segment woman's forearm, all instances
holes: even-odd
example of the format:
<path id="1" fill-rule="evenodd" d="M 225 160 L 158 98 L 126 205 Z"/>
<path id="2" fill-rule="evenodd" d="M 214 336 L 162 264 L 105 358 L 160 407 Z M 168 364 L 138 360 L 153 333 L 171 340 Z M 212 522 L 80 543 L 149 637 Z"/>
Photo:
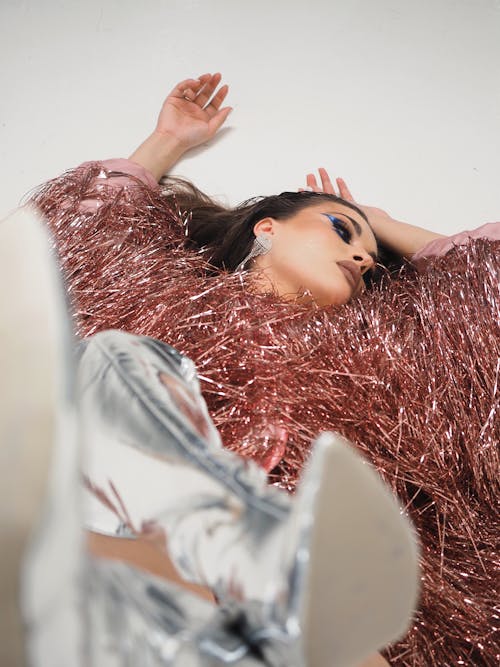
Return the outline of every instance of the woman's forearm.
<path id="1" fill-rule="evenodd" d="M 161 134 L 155 131 L 133 152 L 129 159 L 147 169 L 154 177 L 158 182 L 165 173 L 169 171 L 182 156 L 186 150 L 178 139 L 170 135 L 165 134 Z"/>
<path id="2" fill-rule="evenodd" d="M 414 254 L 419 251 L 432 241 L 439 238 L 444 238 L 443 234 L 438 233 L 413 225 L 393 219 L 384 211 L 370 207 L 362 207 L 366 214 L 374 232 L 381 244 L 392 251 L 410 260 Z"/>

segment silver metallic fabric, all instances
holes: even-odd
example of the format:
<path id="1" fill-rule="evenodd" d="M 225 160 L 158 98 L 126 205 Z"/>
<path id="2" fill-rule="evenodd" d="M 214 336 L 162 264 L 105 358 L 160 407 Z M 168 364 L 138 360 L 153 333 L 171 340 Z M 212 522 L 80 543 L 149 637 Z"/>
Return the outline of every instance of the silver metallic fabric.
<path id="1" fill-rule="evenodd" d="M 160 599 L 179 610 L 183 632 L 167 631 L 163 638 L 172 649 L 171 665 L 183 664 L 185 631 L 204 657 L 197 664 L 206 664 L 207 655 L 228 665 L 258 655 L 268 665 L 288 665 L 323 664 L 349 665 L 403 633 L 417 593 L 417 549 L 409 524 L 401 517 L 399 509 L 374 472 L 339 437 L 322 435 L 295 499 L 268 485 L 263 470 L 223 449 L 206 410 L 193 364 L 168 345 L 150 338 L 108 330 L 80 344 L 79 389 L 87 449 L 84 471 L 87 487 L 86 526 L 92 530 L 129 538 L 154 531 L 165 537 L 163 546 L 182 579 L 210 587 L 220 604 L 206 615 L 202 642 L 199 627 L 195 635 L 189 613 L 192 596 L 165 582 L 162 595 L 152 600 L 141 574 L 133 594 L 124 587 L 121 593 L 125 616 L 132 609 L 149 608 Z M 114 568 L 107 595 L 105 577 L 98 589 L 102 604 L 116 604 L 118 570 Z M 149 642 L 147 633 L 141 633 L 141 642 Z"/>

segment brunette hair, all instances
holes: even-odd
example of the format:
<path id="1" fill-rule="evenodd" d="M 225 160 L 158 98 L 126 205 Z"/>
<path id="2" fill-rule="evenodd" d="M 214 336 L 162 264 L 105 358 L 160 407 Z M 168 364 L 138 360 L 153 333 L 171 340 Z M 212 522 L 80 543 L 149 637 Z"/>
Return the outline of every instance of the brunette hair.
<path id="1" fill-rule="evenodd" d="M 332 194 L 309 192 L 284 192 L 278 195 L 251 198 L 233 208 L 218 203 L 187 180 L 169 177 L 165 177 L 160 180 L 165 196 L 171 196 L 178 212 L 185 221 L 187 242 L 188 246 L 202 250 L 206 255 L 207 260 L 213 267 L 234 272 L 249 253 L 255 239 L 253 228 L 258 221 L 267 217 L 282 220 L 292 216 L 307 208 L 323 201 L 336 202 L 353 209 L 368 222 L 366 215 L 354 204 Z"/>

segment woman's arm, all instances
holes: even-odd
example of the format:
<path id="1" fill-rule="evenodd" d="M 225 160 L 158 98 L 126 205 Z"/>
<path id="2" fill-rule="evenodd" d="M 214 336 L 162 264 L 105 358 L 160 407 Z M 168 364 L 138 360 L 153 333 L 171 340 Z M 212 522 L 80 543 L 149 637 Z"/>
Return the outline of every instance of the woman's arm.
<path id="1" fill-rule="evenodd" d="M 115 193 L 140 181 L 150 188 L 155 188 L 161 177 L 190 149 L 211 139 L 222 125 L 231 111 L 231 107 L 220 108 L 228 92 L 228 86 L 224 85 L 218 88 L 221 80 L 221 74 L 203 74 L 197 79 L 187 79 L 177 84 L 165 99 L 160 112 L 155 130 L 134 152 L 128 160 L 123 158 L 102 160 L 98 163 L 103 169 L 90 184 L 90 190 L 94 190 L 92 197 L 83 196 L 79 206 L 81 212 L 94 212 Z M 86 162 L 79 169 L 89 169 L 94 163 Z M 102 192 L 102 198 L 95 199 L 95 190 Z"/>
<path id="2" fill-rule="evenodd" d="M 408 259 L 412 258 L 414 254 L 421 250 L 430 242 L 440 238 L 444 238 L 444 235 L 434 232 L 394 219 L 385 211 L 379 208 L 360 205 L 354 199 L 344 180 L 340 178 L 336 179 L 338 191 L 334 187 L 328 174 L 324 168 L 320 168 L 319 173 L 321 181 L 321 188 L 317 182 L 316 177 L 312 174 L 308 174 L 306 180 L 308 187 L 315 191 L 321 191 L 337 195 L 357 205 L 366 215 L 374 232 L 380 243 L 390 250 Z"/>
<path id="3" fill-rule="evenodd" d="M 198 79 L 187 79 L 177 84 L 167 97 L 161 109 L 155 130 L 136 150 L 130 157 L 130 160 L 142 166 L 150 172 L 157 181 L 179 160 L 186 151 L 211 139 L 226 120 L 233 108 L 221 106 L 228 93 L 228 86 L 224 85 L 217 89 L 221 81 L 221 73 L 201 75 Z"/>
<path id="4" fill-rule="evenodd" d="M 477 228 L 472 230 L 468 230 L 434 240 L 433 242 L 429 243 L 413 256 L 412 261 L 417 262 L 422 259 L 443 255 L 454 247 L 465 245 L 472 240 L 481 238 L 496 241 L 500 241 L 500 222 L 493 222 L 484 224 Z"/>

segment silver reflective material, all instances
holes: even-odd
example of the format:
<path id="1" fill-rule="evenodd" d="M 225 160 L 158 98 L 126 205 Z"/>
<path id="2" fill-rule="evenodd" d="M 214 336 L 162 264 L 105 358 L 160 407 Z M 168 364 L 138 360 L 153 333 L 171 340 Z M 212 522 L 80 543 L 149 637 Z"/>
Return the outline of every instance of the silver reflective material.
<path id="1" fill-rule="evenodd" d="M 280 537 L 290 512 L 290 499 L 283 492 L 267 486 L 264 473 L 257 467 L 224 450 L 207 412 L 191 362 L 167 345 L 153 339 L 113 331 L 102 333 L 83 343 L 79 367 L 80 403 L 84 420 L 86 441 L 89 445 L 85 474 L 90 486 L 99 493 L 89 493 L 87 527 L 108 534 L 141 534 L 143 526 L 160 530 L 168 537 L 169 552 L 184 579 L 209 586 L 221 600 L 225 597 L 229 577 L 232 586 L 249 599 L 272 599 L 283 594 L 287 585 L 281 576 L 262 577 L 261 563 L 268 561 L 272 572 L 278 574 L 282 560 L 282 537 L 278 539 L 276 527 L 280 526 Z M 116 504 L 117 498 L 128 523 L 105 507 L 99 512 L 93 494 L 100 505 L 103 495 Z"/>
<path id="2" fill-rule="evenodd" d="M 170 558 L 182 579 L 210 587 L 220 603 L 200 646 L 205 656 L 231 663 L 248 654 L 254 644 L 262 648 L 269 644 L 284 664 L 301 664 L 298 623 L 289 622 L 296 612 L 290 602 L 295 592 L 295 563 L 297 548 L 290 549 L 291 540 L 299 538 L 291 511 L 292 501 L 283 491 L 267 486 L 264 471 L 222 448 L 218 435 L 209 418 L 191 362 L 167 345 L 153 339 L 112 331 L 99 334 L 81 344 L 79 366 L 80 403 L 85 425 L 85 439 L 89 446 L 84 474 L 88 482 L 86 527 L 112 535 L 140 535 L 142 526 L 154 527 L 165 535 Z M 110 512 L 106 503 L 101 514 L 96 511 L 96 501 L 119 495 L 122 516 Z M 183 594 L 173 606 L 194 596 Z"/>
<path id="3" fill-rule="evenodd" d="M 184 665 L 186 631 L 194 644 L 191 664 L 233 664 L 259 655 L 265 665 L 332 665 L 332 655 L 339 666 L 352 664 L 404 632 L 417 593 L 417 550 L 411 529 L 375 472 L 339 437 L 329 433 L 320 437 L 295 499 L 267 485 L 262 470 L 223 449 L 208 416 L 191 362 L 167 345 L 153 339 L 112 331 L 99 334 L 81 345 L 79 367 L 80 398 L 89 449 L 85 475 L 89 483 L 87 527 L 116 535 L 125 534 L 141 534 L 141 526 L 154 527 L 166 536 L 164 547 L 181 578 L 210 587 L 220 604 L 205 615 L 205 625 L 194 633 L 190 610 L 191 595 L 165 583 L 155 603 L 179 610 L 177 631 L 167 630 L 165 636 L 173 665 Z M 121 512 L 96 512 L 96 498 L 119 497 Z M 151 608 L 151 597 L 140 584 L 133 597 L 136 610 Z M 105 594 L 106 584 L 100 584 L 101 601 L 116 600 L 117 587 Z M 124 589 L 122 603 L 132 610 L 130 592 Z M 149 642 L 147 632 L 141 634 L 141 642 Z"/>
<path id="4" fill-rule="evenodd" d="M 235 270 L 238 271 L 244 270 L 249 261 L 250 261 L 256 257 L 262 255 L 267 254 L 270 250 L 272 246 L 272 239 L 270 235 L 261 233 L 256 236 L 256 237 L 248 254 L 240 263 Z"/>
<path id="5" fill-rule="evenodd" d="M 240 667 L 256 667 L 267 663 L 253 653 L 251 644 L 239 628 L 240 620 L 237 616 L 230 618 L 227 612 L 181 589 L 166 581 L 141 572 L 122 563 L 92 560 L 86 575 L 89 585 L 90 620 L 87 647 L 89 664 L 96 667 L 120 667 L 124 665 L 132 665 L 194 667 L 233 665 Z M 299 664 L 284 662 L 272 664 Z"/>

